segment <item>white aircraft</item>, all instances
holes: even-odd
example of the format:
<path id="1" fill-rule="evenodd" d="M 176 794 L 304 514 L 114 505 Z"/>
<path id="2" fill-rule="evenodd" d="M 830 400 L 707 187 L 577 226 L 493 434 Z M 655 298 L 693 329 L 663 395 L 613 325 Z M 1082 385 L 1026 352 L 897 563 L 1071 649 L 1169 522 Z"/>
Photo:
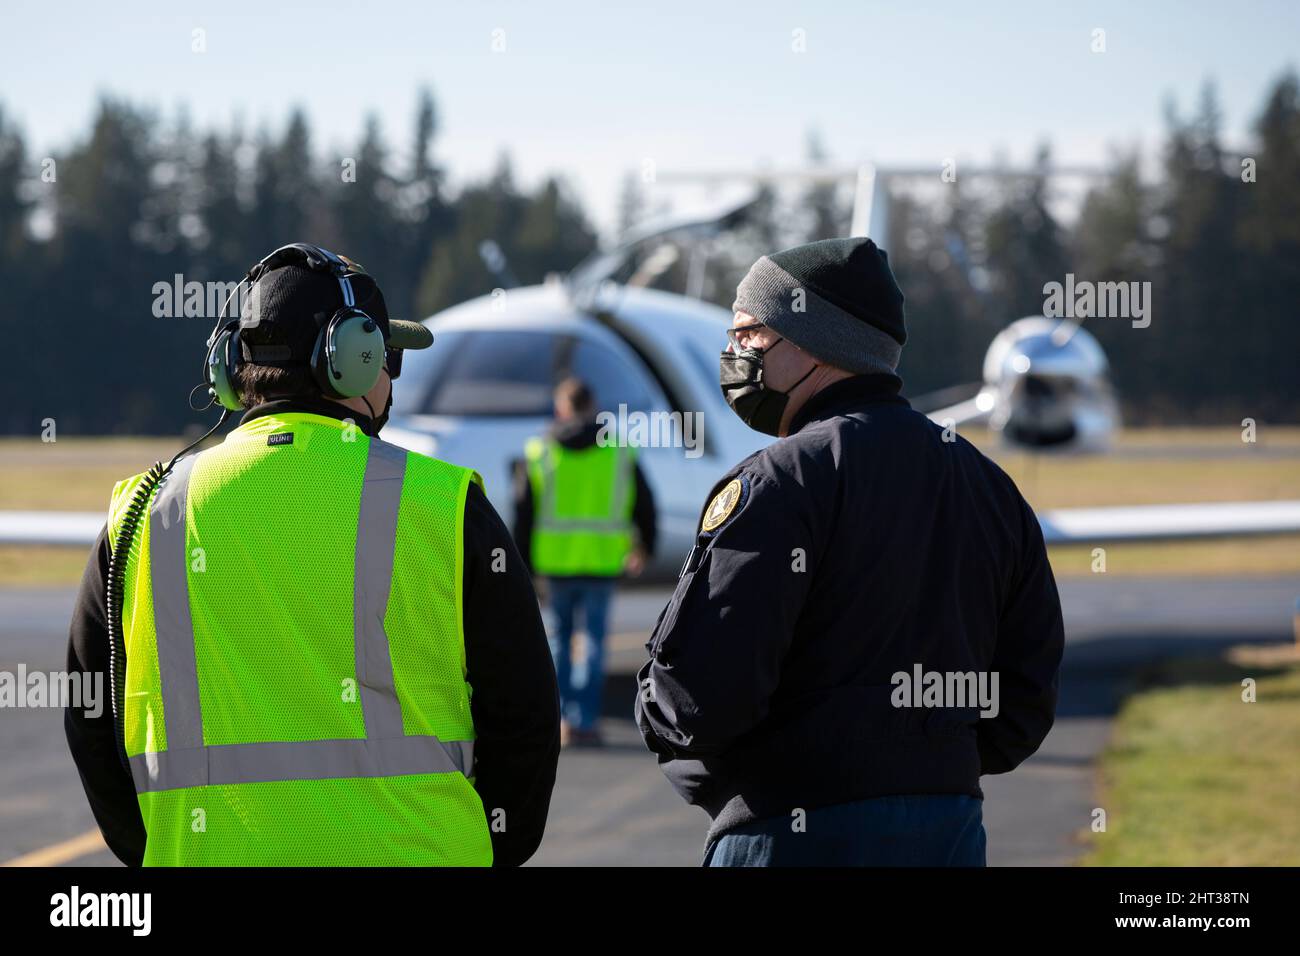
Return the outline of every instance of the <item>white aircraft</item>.
<path id="1" fill-rule="evenodd" d="M 615 250 L 595 256 L 564 279 L 526 288 L 506 288 L 445 310 L 425 320 L 437 338 L 433 348 L 408 355 L 384 438 L 400 445 L 479 470 L 492 501 L 507 522 L 511 517 L 511 467 L 529 437 L 543 432 L 550 420 L 552 387 L 561 375 L 574 374 L 591 384 L 599 407 L 611 414 L 625 435 L 638 414 L 658 443 L 640 449 L 640 458 L 657 501 L 661 543 L 651 571 L 673 575 L 694 539 L 701 507 L 710 489 L 729 467 L 772 440 L 745 427 L 724 403 L 718 384 L 718 361 L 732 313 L 697 299 L 642 287 L 675 260 L 672 246 L 726 229 L 743 216 L 747 204 L 714 216 L 668 222 L 640 232 Z M 982 384 L 974 397 L 927 413 L 938 424 L 956 428 L 985 420 L 1007 446 L 1038 451 L 1094 451 L 1104 448 L 1118 424 L 1117 407 L 1101 345 L 1085 330 L 1065 321 L 1030 316 L 1012 323 L 993 340 L 985 358 Z M 1300 500 L 1056 510 L 1038 515 L 1048 543 L 1091 543 L 1300 532 Z M 0 511 L 0 543 L 90 546 L 104 521 L 101 513 Z M 483 259 L 506 273 L 498 249 L 487 247 Z M 632 256 L 655 242 L 649 256 Z"/>

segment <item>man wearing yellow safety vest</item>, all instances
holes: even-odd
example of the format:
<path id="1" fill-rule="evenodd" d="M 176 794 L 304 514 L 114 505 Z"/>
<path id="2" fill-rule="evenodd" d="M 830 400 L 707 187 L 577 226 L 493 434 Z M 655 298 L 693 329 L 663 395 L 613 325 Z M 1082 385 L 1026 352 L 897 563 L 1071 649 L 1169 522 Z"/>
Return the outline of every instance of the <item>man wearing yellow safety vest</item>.
<path id="1" fill-rule="evenodd" d="M 379 287 L 357 264 L 312 245 L 281 247 L 252 268 L 240 285 L 248 294 L 228 322 L 224 307 L 208 344 L 205 381 L 215 402 L 243 417 L 222 443 L 119 483 L 86 570 L 70 628 L 69 671 L 105 674 L 114 706 L 95 719 L 74 708 L 64 714 L 67 737 L 90 803 L 109 848 L 128 865 L 512 865 L 536 851 L 546 820 L 559 752 L 557 687 L 528 570 L 473 472 L 380 441 L 404 350 L 433 344 L 424 326 L 390 319 Z"/>
<path id="2" fill-rule="evenodd" d="M 595 400 L 586 383 L 571 377 L 558 384 L 554 395 L 555 421 L 548 435 L 527 442 L 524 460 L 515 465 L 515 541 L 529 558 L 534 573 L 545 578 L 556 625 L 549 644 L 556 668 L 562 712 L 561 737 L 563 745 L 598 746 L 602 743 L 598 728 L 604 679 L 604 648 L 610 602 L 615 582 L 623 572 L 638 576 L 655 546 L 655 509 L 651 491 L 636 461 L 635 449 L 608 435 L 604 437 L 595 420 Z M 571 646 L 578 614 L 583 617 L 584 652 L 576 675 L 571 656 Z"/>

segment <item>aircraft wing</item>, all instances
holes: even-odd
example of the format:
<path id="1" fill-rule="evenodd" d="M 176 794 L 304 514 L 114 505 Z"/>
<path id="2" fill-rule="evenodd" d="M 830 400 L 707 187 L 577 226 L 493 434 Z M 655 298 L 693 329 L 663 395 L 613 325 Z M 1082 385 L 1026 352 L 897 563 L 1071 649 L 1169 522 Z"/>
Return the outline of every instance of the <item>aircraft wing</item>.
<path id="1" fill-rule="evenodd" d="M 0 544 L 15 545 L 43 545 L 89 547 L 93 544 L 106 521 L 106 514 L 99 512 L 8 511 L 0 511 Z"/>
<path id="2" fill-rule="evenodd" d="M 1047 544 L 1081 543 L 1111 543 L 1125 541 L 1151 541 L 1300 532 L 1300 500 L 1206 503 L 1065 509 L 1041 512 L 1038 517 Z"/>
<path id="3" fill-rule="evenodd" d="M 1042 512 L 1038 516 L 1047 544 L 1174 540 L 1213 537 L 1300 533 L 1300 500 L 1209 503 L 1061 509 Z M 94 542 L 106 518 L 99 512 L 0 511 L 0 545 L 43 545 L 88 547 Z"/>

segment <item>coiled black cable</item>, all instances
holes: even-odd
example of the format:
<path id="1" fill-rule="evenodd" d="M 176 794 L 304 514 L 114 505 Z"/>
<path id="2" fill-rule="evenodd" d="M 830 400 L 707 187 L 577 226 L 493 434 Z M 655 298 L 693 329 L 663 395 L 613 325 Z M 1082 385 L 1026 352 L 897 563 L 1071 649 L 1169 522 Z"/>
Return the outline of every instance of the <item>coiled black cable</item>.
<path id="1" fill-rule="evenodd" d="M 115 740 L 119 758 L 124 769 L 130 774 L 129 762 L 125 747 L 124 706 L 126 667 L 126 654 L 122 624 L 126 565 L 137 528 L 157 487 L 182 456 L 217 431 L 229 416 L 230 410 L 225 410 L 215 425 L 198 439 L 178 452 L 165 467 L 156 461 L 142 479 L 121 517 L 116 543 L 112 543 L 107 575 L 106 604 L 109 644 L 110 690 Z"/>
<path id="2" fill-rule="evenodd" d="M 126 658 L 122 625 L 123 598 L 126 564 L 138 525 L 156 488 L 166 472 L 160 460 L 152 466 L 140 483 L 122 517 L 115 545 L 111 548 L 106 595 L 109 650 L 110 687 L 114 732 L 118 755 L 124 769 L 130 772 L 129 763 L 125 748 L 124 711 L 123 701 L 125 690 Z"/>

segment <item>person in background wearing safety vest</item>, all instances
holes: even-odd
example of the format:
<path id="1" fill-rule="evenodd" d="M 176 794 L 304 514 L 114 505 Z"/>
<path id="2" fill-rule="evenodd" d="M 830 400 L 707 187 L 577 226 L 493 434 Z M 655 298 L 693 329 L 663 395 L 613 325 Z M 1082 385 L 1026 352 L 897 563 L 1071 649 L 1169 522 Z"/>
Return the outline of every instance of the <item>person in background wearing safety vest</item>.
<path id="1" fill-rule="evenodd" d="M 515 539 L 521 551 L 528 556 L 534 573 L 545 578 L 556 626 L 549 643 L 558 679 L 562 712 L 561 735 L 562 745 L 599 746 L 602 741 L 596 724 L 601 712 L 608 613 L 615 582 L 622 573 L 638 576 L 655 548 L 656 520 L 653 495 L 636 460 L 635 449 L 616 441 L 600 442 L 593 395 L 585 382 L 569 377 L 558 384 L 554 394 L 555 421 L 548 435 L 528 441 L 524 459 L 515 465 Z M 582 613 L 585 641 L 582 665 L 575 678 L 570 649 L 578 613 Z"/>
<path id="2" fill-rule="evenodd" d="M 68 741 L 95 818 L 110 849 L 127 865 L 518 865 L 534 854 L 544 831 L 559 753 L 559 707 L 553 667 L 528 570 L 474 472 L 380 441 L 404 349 L 429 347 L 434 337 L 422 325 L 390 319 L 378 284 L 354 263 L 312 245 L 294 244 L 275 251 L 246 274 L 244 305 L 228 323 L 224 307 L 209 343 L 206 383 L 218 404 L 243 413 L 239 426 L 210 448 L 118 484 L 83 578 L 71 625 L 68 671 L 104 675 L 116 705 L 96 718 L 71 707 L 64 713 Z"/>

